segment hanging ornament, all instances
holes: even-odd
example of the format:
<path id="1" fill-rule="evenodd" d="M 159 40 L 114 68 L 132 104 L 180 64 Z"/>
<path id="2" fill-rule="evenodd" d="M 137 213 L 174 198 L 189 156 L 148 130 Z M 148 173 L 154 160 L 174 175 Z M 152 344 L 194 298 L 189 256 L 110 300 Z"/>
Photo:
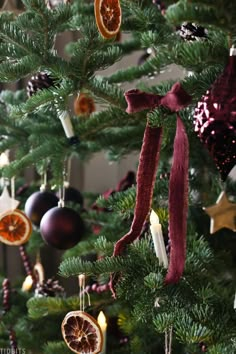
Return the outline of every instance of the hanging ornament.
<path id="1" fill-rule="evenodd" d="M 63 207 L 54 207 L 45 213 L 41 221 L 40 226 L 40 231 L 42 236 L 46 243 L 55 248 L 65 250 L 73 247 L 80 241 L 82 236 L 84 232 L 84 224 L 82 219 L 78 213 L 71 208 Z"/>
<path id="2" fill-rule="evenodd" d="M 95 104 L 93 99 L 86 94 L 82 93 L 79 93 L 74 101 L 74 113 L 79 116 L 80 115 L 84 115 L 88 116 L 92 113 L 95 112 Z"/>
<path id="3" fill-rule="evenodd" d="M 40 260 L 40 255 L 38 252 L 37 256 L 37 260 L 34 266 L 34 272 L 37 283 L 42 284 L 44 282 L 45 278 L 44 269 L 42 264 Z"/>
<path id="4" fill-rule="evenodd" d="M 121 8 L 119 0 L 95 0 L 94 5 L 95 17 L 97 26 L 99 30 L 99 31 L 104 38 L 108 39 L 116 37 L 120 29 L 122 15 Z"/>
<path id="5" fill-rule="evenodd" d="M 167 275 L 165 281 L 166 284 L 174 283 L 178 282 L 183 273 L 185 260 L 186 244 L 187 211 L 188 179 L 188 141 L 184 126 L 179 116 L 177 116 L 177 121 L 176 134 L 174 142 L 174 151 L 173 162 L 170 175 L 169 190 L 169 233 L 171 244 L 170 260 Z M 131 243 L 139 237 L 147 218 L 151 205 L 154 185 L 160 152 L 162 132 L 162 127 L 154 128 L 150 127 L 147 122 L 144 134 L 137 175 L 137 188 L 136 201 L 133 221 L 129 232 L 118 241 L 115 245 L 113 255 L 117 256 L 122 254 L 127 245 Z M 184 90 L 179 83 L 176 83 L 168 93 L 164 96 L 147 93 L 136 90 L 130 90 L 124 94 L 128 104 L 127 113 L 134 113 L 146 109 L 152 109 L 160 105 L 166 107 L 173 112 L 177 112 L 186 106 L 191 102 L 191 98 Z M 115 295 L 113 284 L 113 279 L 111 279 L 111 289 Z"/>
<path id="6" fill-rule="evenodd" d="M 218 198 L 216 204 L 208 207 L 204 208 L 205 212 L 209 215 L 211 219 L 210 228 L 210 233 L 212 234 L 221 229 L 225 227 L 226 228 L 233 230 L 231 231 L 236 231 L 236 204 L 229 201 L 227 197 L 225 192 L 223 191 Z"/>
<path id="7" fill-rule="evenodd" d="M 16 209 L 20 203 L 19 201 L 14 199 L 15 198 L 10 197 L 7 186 L 4 186 L 2 193 L 0 197 L 0 215 L 10 210 L 10 211 Z"/>
<path id="8" fill-rule="evenodd" d="M 19 353 L 19 349 L 18 348 L 16 334 L 15 330 L 11 328 L 9 331 L 9 342 L 12 354 L 13 353 Z"/>
<path id="9" fill-rule="evenodd" d="M 226 179 L 229 173 L 236 163 L 236 97 L 235 93 L 236 87 L 236 49 L 232 48 L 231 47 L 229 60 L 227 65 L 223 72 L 217 79 L 212 86 L 201 99 L 198 103 L 194 115 L 194 120 L 195 129 L 201 141 L 206 147 L 214 160 L 223 181 Z"/>
<path id="10" fill-rule="evenodd" d="M 27 85 L 27 93 L 28 97 L 30 97 L 35 94 L 40 90 L 47 89 L 55 85 L 55 82 L 47 73 L 43 72 L 39 72 L 34 75 L 31 78 L 28 82 Z"/>
<path id="11" fill-rule="evenodd" d="M 34 284 L 36 280 L 35 277 L 32 264 L 31 263 L 30 258 L 25 247 L 25 245 L 20 245 L 22 246 L 19 246 L 20 255 L 23 262 L 24 267 L 26 274 L 32 278 L 33 282 Z"/>
<path id="12" fill-rule="evenodd" d="M 10 298 L 11 291 L 11 287 L 9 279 L 5 278 L 2 283 L 3 297 L 3 309 L 4 313 L 8 312 L 9 311 L 11 307 Z"/>
<path id="13" fill-rule="evenodd" d="M 27 242 L 32 232 L 32 226 L 31 222 L 25 214 L 20 210 L 16 209 L 11 211 L 11 210 L 4 213 L 0 215 L 0 241 L 4 243 L 9 245 L 16 246 L 21 245 Z"/>
<path id="14" fill-rule="evenodd" d="M 85 289 L 87 293 L 95 292 L 97 293 L 101 293 L 106 292 L 111 289 L 110 288 L 109 284 L 101 284 L 101 285 L 97 283 L 94 283 L 94 284 L 86 286 L 86 289 Z"/>
<path id="15" fill-rule="evenodd" d="M 61 326 L 63 338 L 69 349 L 78 354 L 88 353 L 91 354 L 96 354 L 101 352 L 102 347 L 103 343 L 102 332 L 96 320 L 92 316 L 85 312 L 81 311 L 70 311 L 65 317 L 63 321 Z"/>
<path id="16" fill-rule="evenodd" d="M 101 329 L 97 321 L 90 315 L 84 311 L 85 305 L 85 275 L 80 273 L 79 277 L 79 287 L 80 311 L 72 311 L 67 314 L 63 320 L 61 327 L 62 333 L 63 338 L 69 349 L 78 354 L 88 353 L 91 354 L 96 354 L 101 353 L 103 346 L 103 334 Z"/>
<path id="17" fill-rule="evenodd" d="M 62 4 L 70 4 L 71 2 L 71 0 L 45 0 L 46 5 L 49 10 L 52 10 Z"/>
<path id="18" fill-rule="evenodd" d="M 34 192 L 26 201 L 25 206 L 25 212 L 34 225 L 39 226 L 42 218 L 45 213 L 52 208 L 56 206 L 57 206 L 59 200 L 57 196 L 51 192 L 45 190 L 41 190 L 41 191 Z"/>
<path id="19" fill-rule="evenodd" d="M 62 297 L 65 295 L 65 291 L 63 287 L 60 285 L 58 280 L 50 279 L 46 280 L 41 281 L 43 282 L 37 282 L 34 294 L 35 297 Z"/>
<path id="20" fill-rule="evenodd" d="M 9 279 L 5 278 L 2 283 L 3 297 L 3 315 L 10 311 L 11 307 L 11 303 L 10 299 L 11 295 L 11 285 Z M 18 353 L 19 351 L 17 344 L 16 335 L 14 330 L 11 325 L 8 329 L 9 333 L 9 340 L 10 348 L 10 352 L 14 353 Z"/>
<path id="21" fill-rule="evenodd" d="M 180 28 L 177 28 L 177 32 L 184 41 L 200 41 L 206 39 L 207 39 L 208 32 L 205 28 L 194 23 L 186 22 L 184 22 L 181 26 Z"/>

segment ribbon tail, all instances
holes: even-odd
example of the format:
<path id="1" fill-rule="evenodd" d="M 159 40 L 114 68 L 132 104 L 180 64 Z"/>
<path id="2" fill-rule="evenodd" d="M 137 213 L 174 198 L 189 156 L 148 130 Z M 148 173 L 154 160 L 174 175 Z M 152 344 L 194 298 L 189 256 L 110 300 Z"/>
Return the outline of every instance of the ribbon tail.
<path id="1" fill-rule="evenodd" d="M 186 240 L 187 222 L 188 200 L 188 176 L 189 154 L 189 146 L 188 139 L 183 122 L 178 115 L 177 120 L 177 126 L 174 144 L 173 162 L 170 175 L 169 190 L 169 234 L 171 245 L 170 256 L 170 260 L 167 275 L 164 282 L 167 284 L 177 283 L 180 279 L 184 270 L 186 254 Z"/>
<path id="2" fill-rule="evenodd" d="M 151 206 L 154 185 L 156 174 L 157 167 L 159 159 L 162 133 L 162 128 L 152 128 L 147 125 L 145 130 L 137 174 L 137 189 L 136 202 L 133 221 L 129 232 L 118 241 L 115 245 L 114 251 L 113 255 L 116 256 L 121 254 L 125 250 L 126 245 L 131 243 L 140 236 L 143 226 L 145 222 Z"/>
<path id="3" fill-rule="evenodd" d="M 147 125 L 145 130 L 142 147 L 140 155 L 139 164 L 137 174 L 137 187 L 136 202 L 133 221 L 129 232 L 120 239 L 115 245 L 114 249 L 113 256 L 117 256 L 122 254 L 128 244 L 132 243 L 135 240 L 140 236 L 151 206 L 153 191 L 155 180 L 157 168 L 159 160 L 161 143 L 162 133 L 162 128 L 152 128 Z M 111 280 L 110 287 L 112 292 L 114 296 L 115 294 L 113 285 L 113 279 L 111 276 Z"/>

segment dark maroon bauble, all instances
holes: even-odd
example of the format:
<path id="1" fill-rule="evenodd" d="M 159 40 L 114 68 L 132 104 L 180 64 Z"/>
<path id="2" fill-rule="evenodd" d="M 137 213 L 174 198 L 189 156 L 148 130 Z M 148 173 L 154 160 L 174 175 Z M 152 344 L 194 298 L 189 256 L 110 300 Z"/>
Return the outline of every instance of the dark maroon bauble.
<path id="1" fill-rule="evenodd" d="M 221 175 L 222 180 L 224 181 L 236 163 L 236 56 L 234 55 L 229 57 L 229 61 L 228 64 L 221 75 L 217 78 L 210 90 L 207 91 L 205 95 L 203 95 L 195 110 L 194 117 L 194 121 L 195 129 L 202 143 L 205 145 L 213 159 Z"/>
<path id="2" fill-rule="evenodd" d="M 84 232 L 84 225 L 83 221 L 80 216 L 77 212 L 70 208 L 64 207 L 56 207 L 49 210 L 43 217 L 40 224 L 40 231 L 42 236 L 46 243 L 53 247 L 58 249 L 65 250 L 73 247 L 80 241 L 82 236 Z"/>
<path id="3" fill-rule="evenodd" d="M 67 202 L 71 202 L 79 204 L 82 206 L 83 206 L 83 197 L 79 190 L 78 190 L 74 188 L 69 186 L 70 187 L 65 188 L 65 192 L 64 201 Z M 59 195 L 57 192 L 57 196 L 59 197 Z"/>
<path id="4" fill-rule="evenodd" d="M 26 214 L 30 219 L 34 225 L 39 226 L 42 218 L 45 213 L 50 209 L 58 205 L 58 201 L 59 201 L 56 195 L 48 191 L 39 191 L 34 193 L 27 199 L 27 200 L 25 204 L 25 212 Z"/>

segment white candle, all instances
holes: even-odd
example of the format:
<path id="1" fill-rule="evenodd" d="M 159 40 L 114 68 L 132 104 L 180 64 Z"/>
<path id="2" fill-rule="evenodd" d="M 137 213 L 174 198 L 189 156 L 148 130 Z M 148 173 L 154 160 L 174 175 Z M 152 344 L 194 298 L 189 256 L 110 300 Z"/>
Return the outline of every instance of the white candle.
<path id="1" fill-rule="evenodd" d="M 157 214 L 152 210 L 150 216 L 150 229 L 152 237 L 154 243 L 154 247 L 156 255 L 159 260 L 159 263 L 163 265 L 166 269 L 168 266 L 168 260 L 165 246 L 164 241 L 161 224 L 159 223 L 159 219 Z"/>
<path id="2" fill-rule="evenodd" d="M 99 325 L 102 331 L 103 337 L 103 347 L 101 353 L 101 354 L 105 354 L 106 352 L 106 339 L 107 325 L 106 318 L 103 312 L 101 310 L 100 312 L 97 319 Z"/>
<path id="3" fill-rule="evenodd" d="M 9 162 L 8 151 L 5 152 L 1 153 L 0 156 L 0 168 L 4 167 L 5 166 L 9 165 L 10 161 Z"/>
<path id="4" fill-rule="evenodd" d="M 28 292 L 32 287 L 33 283 L 33 279 L 31 275 L 28 275 L 25 279 L 22 285 L 22 291 L 24 292 Z"/>
<path id="5" fill-rule="evenodd" d="M 70 138 L 75 136 L 69 113 L 66 111 L 64 111 L 60 113 L 59 118 L 62 124 L 65 134 L 67 138 Z"/>
<path id="6" fill-rule="evenodd" d="M 235 292 L 234 304 L 234 308 L 236 311 L 236 294 Z"/>

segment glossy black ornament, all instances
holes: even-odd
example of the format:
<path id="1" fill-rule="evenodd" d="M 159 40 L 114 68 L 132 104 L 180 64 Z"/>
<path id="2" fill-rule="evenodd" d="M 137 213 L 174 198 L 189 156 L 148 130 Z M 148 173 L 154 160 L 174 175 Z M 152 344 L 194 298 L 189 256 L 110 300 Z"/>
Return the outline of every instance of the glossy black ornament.
<path id="1" fill-rule="evenodd" d="M 38 191 L 34 193 L 27 199 L 27 200 L 25 204 L 25 212 L 26 214 L 30 219 L 34 225 L 39 226 L 42 218 L 45 213 L 50 209 L 58 205 L 58 197 L 54 194 L 48 191 Z"/>
<path id="2" fill-rule="evenodd" d="M 40 224 L 40 231 L 42 236 L 46 243 L 53 247 L 58 249 L 65 250 L 73 247 L 80 241 L 82 236 L 84 232 L 84 224 L 82 219 L 78 213 L 71 208 L 63 207 L 56 207 L 49 210 L 43 217 Z"/>

